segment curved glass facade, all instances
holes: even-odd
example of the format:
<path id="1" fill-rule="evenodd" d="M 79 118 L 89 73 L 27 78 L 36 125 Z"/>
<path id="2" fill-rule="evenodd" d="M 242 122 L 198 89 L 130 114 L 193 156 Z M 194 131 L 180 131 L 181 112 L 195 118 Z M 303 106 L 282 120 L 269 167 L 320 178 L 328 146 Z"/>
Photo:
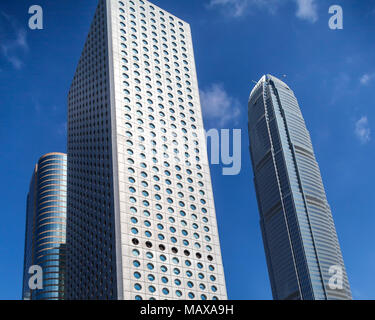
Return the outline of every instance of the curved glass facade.
<path id="1" fill-rule="evenodd" d="M 260 214 L 260 221 L 273 295 L 274 299 L 351 299 L 351 293 L 335 228 L 323 185 L 319 168 L 316 161 L 309 133 L 307 129 L 296 98 L 293 92 L 285 83 L 270 75 L 262 77 L 251 92 L 248 106 L 250 149 L 254 174 L 254 181 Z M 342 289 L 331 287 L 329 283 L 338 267 L 342 272 Z"/>
<path id="2" fill-rule="evenodd" d="M 39 300 L 64 299 L 65 252 L 66 236 L 66 209 L 67 175 L 67 155 L 60 153 L 49 153 L 40 158 L 34 172 L 28 196 L 25 253 L 24 281 L 23 298 L 26 299 Z M 41 267 L 43 271 L 43 289 L 31 291 L 28 288 L 28 280 L 30 276 L 27 273 L 30 265 L 37 265 Z"/>

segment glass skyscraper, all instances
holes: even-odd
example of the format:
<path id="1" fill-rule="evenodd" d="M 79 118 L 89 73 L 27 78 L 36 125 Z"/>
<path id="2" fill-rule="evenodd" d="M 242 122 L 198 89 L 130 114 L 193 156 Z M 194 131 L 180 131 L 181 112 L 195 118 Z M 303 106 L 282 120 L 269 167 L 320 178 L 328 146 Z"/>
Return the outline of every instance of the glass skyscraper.
<path id="1" fill-rule="evenodd" d="M 345 268 L 330 208 L 328 204 L 319 169 L 314 153 L 309 134 L 294 93 L 284 82 L 270 75 L 264 75 L 251 92 L 248 105 L 248 125 L 250 141 L 250 150 L 254 175 L 254 181 L 260 215 L 260 222 L 272 291 L 274 299 L 295 299 L 312 300 L 351 299 L 351 293 Z"/>
<path id="2" fill-rule="evenodd" d="M 59 153 L 48 153 L 40 158 L 33 172 L 27 198 L 26 225 L 23 282 L 23 299 L 28 300 L 57 300 L 64 299 L 65 252 L 66 212 L 67 161 L 67 154 Z M 41 266 L 43 273 L 43 289 L 30 290 L 29 285 L 29 280 L 32 274 L 28 274 L 29 268 L 34 265 Z"/>
<path id="3" fill-rule="evenodd" d="M 69 91 L 68 102 L 68 203 L 66 299 L 193 299 L 211 300 L 227 298 L 203 124 L 190 27 L 187 23 L 147 1 L 139 0 L 100 0 Z"/>

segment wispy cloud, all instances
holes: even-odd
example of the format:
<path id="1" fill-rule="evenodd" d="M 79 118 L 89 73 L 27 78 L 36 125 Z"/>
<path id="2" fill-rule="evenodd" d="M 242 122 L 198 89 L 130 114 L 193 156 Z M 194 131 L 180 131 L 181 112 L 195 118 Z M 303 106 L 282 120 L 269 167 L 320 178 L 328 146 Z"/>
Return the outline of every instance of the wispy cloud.
<path id="1" fill-rule="evenodd" d="M 237 18 L 243 16 L 248 13 L 254 11 L 254 9 L 267 9 L 271 13 L 275 13 L 277 8 L 277 0 L 210 0 L 207 6 L 209 9 L 220 8 L 225 9 L 224 12 L 230 16 Z"/>
<path id="2" fill-rule="evenodd" d="M 364 144 L 368 143 L 371 139 L 371 131 L 368 120 L 367 116 L 362 116 L 355 124 L 355 134 L 362 144 Z"/>
<path id="3" fill-rule="evenodd" d="M 313 23 L 317 21 L 318 19 L 317 5 L 315 1 L 316 0 L 296 0 L 297 4 L 297 9 L 296 16 L 302 20 L 306 20 Z"/>
<path id="4" fill-rule="evenodd" d="M 213 8 L 221 6 L 226 6 L 231 7 L 231 12 L 230 10 L 229 14 L 235 17 L 239 17 L 242 16 L 247 8 L 247 3 L 246 1 L 232 0 L 211 0 L 209 4 L 208 3 L 208 8 Z"/>
<path id="5" fill-rule="evenodd" d="M 0 47 L 3 57 L 9 62 L 10 62 L 15 69 L 22 69 L 23 63 L 20 57 L 21 54 L 28 51 L 29 47 L 28 46 L 25 29 L 19 27 L 17 21 L 12 17 L 1 11 L 0 18 L 0 23 L 7 26 L 9 30 L 8 35 L 10 37 L 6 38 L 2 35 Z"/>
<path id="6" fill-rule="evenodd" d="M 230 96 L 224 89 L 223 85 L 219 84 L 213 84 L 205 90 L 201 90 L 200 93 L 203 115 L 204 114 L 205 118 L 216 122 L 221 128 L 231 122 L 233 122 L 236 124 L 241 113 L 240 104 L 238 100 Z"/>
<path id="7" fill-rule="evenodd" d="M 210 0 L 207 6 L 210 9 L 218 8 L 225 9 L 225 14 L 237 18 L 254 11 L 254 10 L 263 9 L 267 10 L 270 13 L 275 14 L 281 2 L 277 0 Z M 288 1 L 291 1 L 295 2 L 297 6 L 296 15 L 299 18 L 313 23 L 318 20 L 318 16 L 316 0 L 286 0 L 282 2 L 285 3 Z"/>
<path id="8" fill-rule="evenodd" d="M 363 74 L 360 78 L 360 83 L 361 85 L 365 85 L 369 84 L 369 83 L 375 76 L 375 74 L 372 74 L 367 73 Z"/>

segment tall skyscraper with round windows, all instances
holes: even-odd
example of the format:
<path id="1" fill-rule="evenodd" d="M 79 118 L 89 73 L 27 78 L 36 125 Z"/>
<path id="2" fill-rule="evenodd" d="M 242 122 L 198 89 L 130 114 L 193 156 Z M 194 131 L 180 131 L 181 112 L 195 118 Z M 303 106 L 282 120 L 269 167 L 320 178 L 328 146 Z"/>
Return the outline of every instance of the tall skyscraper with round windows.
<path id="1" fill-rule="evenodd" d="M 319 168 L 314 153 L 309 134 L 296 98 L 293 92 L 284 82 L 270 75 L 264 75 L 251 91 L 248 106 L 250 148 L 254 178 L 260 216 L 260 221 L 272 290 L 274 299 L 332 300 L 337 299 L 351 299 L 351 292 L 330 208 L 327 201 Z"/>
<path id="2" fill-rule="evenodd" d="M 66 198 L 67 176 L 67 158 L 66 154 L 60 153 L 48 153 L 40 158 L 34 170 L 30 184 L 27 200 L 26 225 L 23 282 L 23 299 L 28 300 L 60 300 L 64 299 L 65 257 L 66 252 L 65 248 L 66 238 Z M 29 274 L 29 268 L 34 265 L 40 266 L 43 273 L 43 288 L 39 289 L 31 290 L 29 286 L 30 277 L 34 274 Z"/>
<path id="3" fill-rule="evenodd" d="M 164 299 L 211 300 L 227 298 L 203 124 L 190 28 L 187 23 L 147 1 L 139 0 L 100 0 L 69 91 L 68 102 L 68 204 L 66 295 L 68 299 Z"/>

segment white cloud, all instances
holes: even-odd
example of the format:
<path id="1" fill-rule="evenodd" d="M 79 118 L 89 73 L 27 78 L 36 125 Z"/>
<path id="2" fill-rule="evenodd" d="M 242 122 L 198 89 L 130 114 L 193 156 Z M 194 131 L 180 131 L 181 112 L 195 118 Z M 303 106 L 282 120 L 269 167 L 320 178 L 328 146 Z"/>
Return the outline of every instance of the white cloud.
<path id="1" fill-rule="evenodd" d="M 371 139 L 371 129 L 370 129 L 368 120 L 367 116 L 362 116 L 355 124 L 355 134 L 362 144 L 364 144 L 370 141 Z"/>
<path id="2" fill-rule="evenodd" d="M 225 14 L 236 18 L 244 15 L 255 9 L 265 9 L 272 14 L 276 13 L 277 9 L 281 2 L 277 0 L 210 0 L 207 6 L 209 9 L 216 8 L 221 8 L 225 9 Z M 301 19 L 309 21 L 313 23 L 317 21 L 318 19 L 317 7 L 316 0 L 284 0 L 283 3 L 285 3 L 288 1 L 292 1 L 296 2 L 297 6 L 296 16 Z"/>
<path id="3" fill-rule="evenodd" d="M 228 6 L 232 7 L 232 9 L 229 13 L 235 17 L 238 17 L 243 15 L 245 10 L 247 7 L 247 1 L 235 0 L 211 0 L 209 4 L 208 5 L 209 8 L 217 7 L 218 6 Z"/>
<path id="4" fill-rule="evenodd" d="M 363 74 L 360 79 L 360 83 L 363 85 L 367 85 L 374 77 L 375 76 L 374 74 L 370 74 L 366 73 L 367 74 Z"/>
<path id="5" fill-rule="evenodd" d="M 297 5 L 297 9 L 296 16 L 302 20 L 306 20 L 313 23 L 317 21 L 318 20 L 317 5 L 315 1 L 316 0 L 296 0 Z"/>
<path id="6" fill-rule="evenodd" d="M 203 113 L 205 118 L 213 121 L 217 121 L 218 125 L 222 127 L 230 122 L 237 122 L 239 117 L 241 113 L 240 104 L 238 100 L 228 95 L 224 88 L 222 84 L 212 84 L 209 88 L 200 91 L 200 95 Z"/>
<path id="7" fill-rule="evenodd" d="M 220 7 L 225 9 L 225 13 L 233 17 L 240 17 L 248 13 L 255 8 L 260 9 L 258 8 L 263 8 L 267 9 L 271 13 L 275 13 L 277 7 L 278 1 L 276 0 L 210 0 L 207 7 L 210 9 Z"/>
<path id="8" fill-rule="evenodd" d="M 6 25 L 10 27 L 9 32 L 12 38 L 3 40 L 0 46 L 1 52 L 6 60 L 12 64 L 15 69 L 20 69 L 23 65 L 22 61 L 19 57 L 20 51 L 26 52 L 29 48 L 27 42 L 25 29 L 19 27 L 15 19 L 14 19 L 3 12 L 1 12 L 2 20 L 5 21 Z"/>

